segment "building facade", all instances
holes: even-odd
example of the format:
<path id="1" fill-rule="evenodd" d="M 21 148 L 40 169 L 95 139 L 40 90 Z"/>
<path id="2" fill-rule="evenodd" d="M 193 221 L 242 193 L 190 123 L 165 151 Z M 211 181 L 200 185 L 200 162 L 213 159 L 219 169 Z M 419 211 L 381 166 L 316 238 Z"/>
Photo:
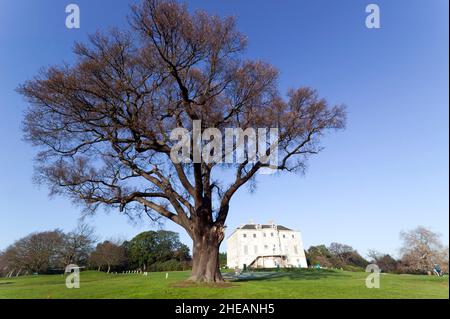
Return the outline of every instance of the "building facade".
<path id="1" fill-rule="evenodd" d="M 249 268 L 307 268 L 307 263 L 301 235 L 299 231 L 295 231 L 284 226 L 273 224 L 264 225 L 249 223 L 238 228 L 227 238 L 227 266 L 233 269 L 238 268 L 242 269 Z"/>

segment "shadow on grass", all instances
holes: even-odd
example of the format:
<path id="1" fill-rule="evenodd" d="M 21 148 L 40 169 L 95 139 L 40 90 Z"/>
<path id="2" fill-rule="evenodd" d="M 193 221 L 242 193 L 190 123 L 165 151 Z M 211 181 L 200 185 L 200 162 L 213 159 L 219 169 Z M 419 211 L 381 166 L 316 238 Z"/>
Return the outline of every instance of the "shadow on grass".
<path id="1" fill-rule="evenodd" d="M 10 285 L 15 283 L 13 282 L 0 282 L 0 286 L 3 285 Z"/>
<path id="2" fill-rule="evenodd" d="M 243 273 L 239 276 L 235 276 L 234 274 L 230 273 L 224 275 L 225 280 L 233 282 L 263 281 L 280 279 L 287 278 L 293 280 L 318 280 L 327 278 L 332 277 L 348 277 L 349 275 L 344 274 L 344 273 L 332 270 L 327 270 L 323 269 L 319 270 L 313 269 L 315 270 L 303 270 L 283 271 L 261 272 L 247 272 Z"/>

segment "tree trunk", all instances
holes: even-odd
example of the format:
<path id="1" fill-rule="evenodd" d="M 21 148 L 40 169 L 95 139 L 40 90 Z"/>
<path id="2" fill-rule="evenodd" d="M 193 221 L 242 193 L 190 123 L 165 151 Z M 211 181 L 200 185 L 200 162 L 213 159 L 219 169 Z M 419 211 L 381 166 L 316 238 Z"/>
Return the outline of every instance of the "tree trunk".
<path id="1" fill-rule="evenodd" d="M 109 274 L 110 272 L 110 268 L 111 268 L 109 264 L 108 265 L 107 273 Z"/>
<path id="2" fill-rule="evenodd" d="M 193 239 L 193 257 L 192 274 L 189 280 L 196 282 L 208 282 L 206 283 L 220 282 L 224 281 L 220 271 L 219 254 L 219 249 L 221 242 L 223 239 L 223 230 L 218 231 L 214 226 L 211 229 L 197 233 Z"/>

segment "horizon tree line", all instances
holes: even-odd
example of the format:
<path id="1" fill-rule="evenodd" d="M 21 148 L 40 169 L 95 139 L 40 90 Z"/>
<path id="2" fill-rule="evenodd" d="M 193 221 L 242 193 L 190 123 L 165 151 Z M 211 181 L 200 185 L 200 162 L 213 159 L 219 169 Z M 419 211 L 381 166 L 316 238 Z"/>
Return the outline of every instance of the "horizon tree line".
<path id="1" fill-rule="evenodd" d="M 143 232 L 128 241 L 108 240 L 96 243 L 98 240 L 92 228 L 83 224 L 67 234 L 59 230 L 33 233 L 15 242 L 0 253 L 0 276 L 10 277 L 40 273 L 45 274 L 62 273 L 67 265 L 74 264 L 94 270 L 107 272 L 116 271 L 139 270 L 143 272 L 185 270 L 193 268 L 189 247 L 180 242 L 178 233 L 164 230 Z M 311 246 L 305 252 L 310 267 L 316 267 L 341 269 L 349 271 L 364 271 L 367 264 L 377 264 L 382 272 L 395 273 L 424 274 L 432 273 L 434 266 L 439 265 L 443 273 L 449 273 L 449 247 L 443 245 L 440 239 L 440 235 L 420 225 L 416 229 L 399 233 L 404 245 L 400 250 L 401 255 L 398 259 L 388 254 L 384 254 L 372 249 L 368 253 L 366 258 L 360 255 L 356 249 L 349 245 L 334 242 L 327 246 L 323 245 Z M 221 253 L 221 266 L 226 268 L 226 253 Z"/>
<path id="2" fill-rule="evenodd" d="M 0 276 L 15 277 L 23 275 L 64 273 L 66 267 L 72 264 L 89 269 L 107 272 L 129 270 L 156 271 L 161 270 L 184 270 L 189 268 L 191 258 L 189 248 L 180 242 L 178 234 L 174 232 L 164 230 L 143 232 L 129 241 L 107 240 L 99 242 L 92 227 L 82 224 L 73 231 L 66 233 L 58 229 L 51 231 L 33 233 L 18 240 L 0 252 Z"/>

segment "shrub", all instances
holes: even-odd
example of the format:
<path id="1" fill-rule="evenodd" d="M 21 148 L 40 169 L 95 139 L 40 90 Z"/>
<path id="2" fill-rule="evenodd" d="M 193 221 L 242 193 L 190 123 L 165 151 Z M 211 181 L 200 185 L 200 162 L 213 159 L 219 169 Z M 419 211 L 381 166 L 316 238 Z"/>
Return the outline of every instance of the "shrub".
<path id="1" fill-rule="evenodd" d="M 148 271 L 152 272 L 173 271 L 182 271 L 191 269 L 191 265 L 190 262 L 175 260 L 176 259 L 172 259 L 164 262 L 158 262 L 154 263 L 148 267 Z"/>

